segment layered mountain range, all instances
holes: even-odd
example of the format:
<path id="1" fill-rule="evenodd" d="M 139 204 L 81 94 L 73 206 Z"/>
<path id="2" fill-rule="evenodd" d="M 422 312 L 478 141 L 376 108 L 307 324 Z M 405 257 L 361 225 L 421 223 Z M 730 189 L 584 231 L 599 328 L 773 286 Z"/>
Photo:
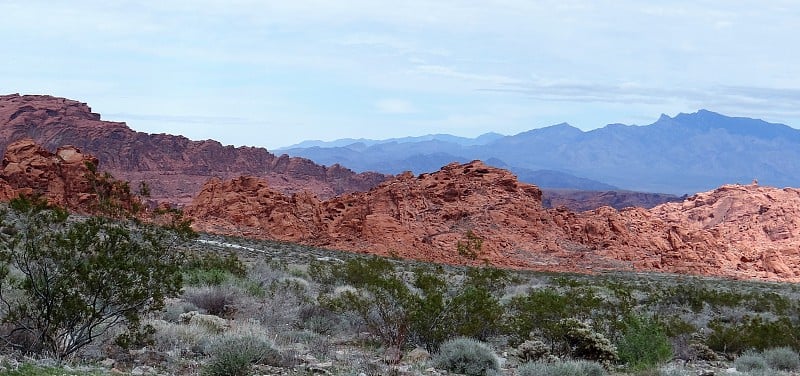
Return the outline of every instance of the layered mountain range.
<path id="1" fill-rule="evenodd" d="M 729 117 L 705 110 L 690 114 L 680 114 L 674 117 L 663 115 L 653 124 L 642 126 L 614 124 L 586 132 L 565 123 L 503 137 L 494 134 L 468 139 L 432 135 L 428 137 L 384 140 L 361 140 L 348 144 L 346 140 L 338 142 L 301 144 L 282 150 L 291 155 L 306 157 L 321 163 L 342 163 L 357 171 L 376 171 L 390 173 L 408 170 L 418 173 L 434 171 L 441 165 L 450 161 L 484 160 L 494 166 L 507 168 L 518 175 L 522 181 L 539 184 L 545 188 L 593 190 L 610 190 L 614 187 L 632 191 L 661 192 L 682 195 L 710 189 L 726 183 L 747 183 L 755 179 L 773 186 L 799 186 L 800 179 L 800 131 L 781 124 L 768 123 L 757 119 Z M 543 171 L 554 171 L 563 175 L 550 181 L 537 180 Z"/>
<path id="2" fill-rule="evenodd" d="M 731 184 L 648 209 L 636 207 L 619 210 L 606 206 L 576 213 L 566 207 L 545 208 L 541 188 L 518 180 L 514 173 L 477 161 L 447 164 L 436 172 L 417 175 L 408 172 L 391 177 L 378 174 L 356 174 L 340 166 L 333 170 L 301 159 L 277 169 L 275 160 L 293 160 L 288 157 L 276 157 L 263 149 L 223 147 L 214 141 L 190 141 L 179 136 L 149 135 L 132 131 L 123 124 L 103 122 L 85 104 L 52 97 L 0 97 L 16 106 L 0 105 L 0 130 L 5 137 L 32 137 L 5 144 L 0 179 L 0 199 L 7 200 L 21 193 L 40 194 L 52 202 L 79 211 L 86 202 L 96 201 L 99 195 L 96 170 L 111 160 L 111 170 L 119 176 L 150 176 L 156 184 L 163 175 L 168 183 L 173 175 L 202 182 L 185 209 L 196 229 L 212 233 L 289 241 L 362 253 L 387 255 L 458 264 L 489 264 L 505 267 L 545 270 L 589 272 L 603 270 L 657 271 L 800 282 L 800 190 L 789 188 L 780 189 L 756 184 Z M 77 146 L 50 147 L 54 143 L 68 143 L 82 136 L 84 143 L 98 151 L 96 156 Z M 336 182 L 352 182 L 349 192 L 336 193 Z M 381 181 L 364 190 L 351 189 L 369 181 L 369 176 Z M 182 193 L 164 183 L 162 195 Z M 345 171 L 337 180 L 330 178 L 331 171 Z M 318 195 L 319 187 L 325 187 L 329 195 Z M 780 135 L 776 135 L 775 142 L 785 142 Z M 312 166 L 306 170 L 289 166 Z M 247 155 L 263 159 L 246 160 Z M 257 162 L 270 162 L 265 168 Z"/>
<path id="3" fill-rule="evenodd" d="M 23 95 L 13 94 L 0 96 L 0 153 L 4 152 L 10 143 L 28 138 L 52 151 L 64 145 L 71 145 L 95 156 L 102 162 L 101 168 L 119 178 L 130 181 L 133 187 L 144 181 L 149 186 L 153 198 L 185 204 L 191 201 L 206 180 L 213 176 L 230 178 L 245 174 L 266 178 L 272 186 L 285 192 L 310 191 L 322 197 L 330 197 L 346 192 L 367 190 L 387 178 L 384 174 L 369 172 L 358 174 L 339 165 L 322 166 L 303 158 L 291 158 L 286 155 L 277 156 L 262 148 L 224 146 L 213 140 L 193 141 L 181 136 L 135 132 L 124 123 L 104 121 L 87 104 L 72 100 L 44 95 Z"/>

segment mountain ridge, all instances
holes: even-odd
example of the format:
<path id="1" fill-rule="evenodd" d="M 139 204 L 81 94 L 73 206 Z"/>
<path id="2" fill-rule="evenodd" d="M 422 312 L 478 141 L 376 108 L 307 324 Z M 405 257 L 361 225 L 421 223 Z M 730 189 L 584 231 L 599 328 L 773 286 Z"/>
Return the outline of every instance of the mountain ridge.
<path id="1" fill-rule="evenodd" d="M 728 183 L 746 183 L 755 179 L 774 186 L 800 186 L 800 133 L 800 131 L 784 124 L 743 117 L 731 117 L 702 109 L 694 113 L 681 113 L 671 117 L 664 114 L 656 121 L 647 125 L 611 124 L 585 132 L 564 122 L 507 136 L 479 145 L 436 144 L 437 153 L 450 155 L 454 161 L 466 161 L 474 159 L 503 161 L 505 167 L 521 175 L 521 171 L 551 170 L 632 191 L 669 193 L 679 195 L 703 191 Z M 393 166 L 415 154 L 419 160 L 432 145 L 418 142 L 399 144 L 378 144 L 364 148 L 325 148 L 284 150 L 289 154 L 329 163 L 340 161 L 357 170 L 368 166 L 373 170 L 387 172 L 376 167 Z M 416 173 L 431 172 L 430 166 L 409 165 L 407 169 Z M 549 188 L 575 188 L 554 186 Z"/>

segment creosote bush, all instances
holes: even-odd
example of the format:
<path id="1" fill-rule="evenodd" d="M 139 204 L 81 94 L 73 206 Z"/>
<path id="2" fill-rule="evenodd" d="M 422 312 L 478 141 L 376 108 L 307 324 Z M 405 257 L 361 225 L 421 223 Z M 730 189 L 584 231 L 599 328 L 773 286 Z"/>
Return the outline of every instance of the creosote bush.
<path id="1" fill-rule="evenodd" d="M 159 310 L 167 296 L 178 294 L 182 280 L 180 271 L 183 255 L 173 247 L 185 241 L 190 234 L 179 234 L 160 227 L 130 221 L 99 218 L 70 218 L 66 211 L 48 206 L 45 202 L 22 197 L 10 202 L 10 211 L 2 216 L 0 243 L 0 314 L 7 330 L 1 334 L 6 344 L 17 350 L 27 353 L 48 354 L 62 359 L 74 353 L 114 327 L 127 328 L 119 343 L 138 344 L 144 340 L 140 319 L 145 313 Z"/>
<path id="2" fill-rule="evenodd" d="M 669 361 L 672 356 L 672 346 L 668 338 L 664 333 L 660 324 L 652 318 L 647 317 L 631 316 L 625 322 L 625 328 L 622 336 L 617 344 L 617 350 L 621 361 L 627 364 L 630 369 L 635 370 L 640 370 L 652 368 L 665 362 Z"/>
<path id="3" fill-rule="evenodd" d="M 490 347 L 484 343 L 470 338 L 462 337 L 458 337 L 442 343 L 433 359 L 433 364 L 438 368 L 457 373 L 473 376 L 496 375 L 499 371 L 499 361 Z"/>

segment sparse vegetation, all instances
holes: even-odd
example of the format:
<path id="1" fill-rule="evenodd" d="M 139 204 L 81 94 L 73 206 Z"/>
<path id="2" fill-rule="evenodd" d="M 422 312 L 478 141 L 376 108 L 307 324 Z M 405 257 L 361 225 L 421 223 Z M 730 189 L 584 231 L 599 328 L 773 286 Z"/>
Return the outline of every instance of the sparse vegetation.
<path id="1" fill-rule="evenodd" d="M 748 374 L 789 372 L 797 367 L 797 345 L 792 334 L 800 323 L 797 287 L 788 285 L 644 274 L 575 275 L 502 271 L 485 267 L 455 267 L 340 253 L 283 243 L 205 237 L 216 242 L 191 243 L 187 258 L 177 265 L 183 288 L 162 293 L 167 303 L 158 314 L 140 314 L 140 335 L 125 337 L 136 351 L 121 350 L 113 340 L 128 330 L 125 324 L 107 330 L 92 339 L 92 343 L 61 357 L 93 363 L 112 357 L 119 369 L 131 370 L 143 359 L 170 374 L 306 374 L 316 367 L 334 375 L 398 373 L 397 367 L 414 366 L 402 372 L 423 376 L 429 367 L 470 374 L 513 374 L 594 375 L 626 373 L 636 375 L 683 375 L 695 372 L 669 361 L 674 357 L 693 363 L 708 359 L 721 366 L 748 369 Z M 101 229 L 125 229 L 137 242 L 153 230 L 139 223 L 102 221 Z M 9 207 L 2 233 L 6 240 L 20 236 L 20 224 Z M 425 348 L 434 358 L 406 363 L 405 354 L 417 346 Z M 24 290 L 5 279 L 2 295 L 11 302 L 19 298 Z M 100 219 L 69 219 L 51 226 L 68 230 L 74 226 L 87 226 Z M 60 357 L 54 350 L 41 345 L 40 355 Z M 252 349 L 246 357 L 223 348 Z M 14 328 L 6 310 L 4 333 Z M 506 354 L 502 371 L 498 368 L 497 354 Z M 161 249 L 160 255 L 183 253 L 171 249 Z M 239 242 L 240 248 L 225 247 L 225 242 Z M 12 266 L 7 276 L 22 276 Z"/>

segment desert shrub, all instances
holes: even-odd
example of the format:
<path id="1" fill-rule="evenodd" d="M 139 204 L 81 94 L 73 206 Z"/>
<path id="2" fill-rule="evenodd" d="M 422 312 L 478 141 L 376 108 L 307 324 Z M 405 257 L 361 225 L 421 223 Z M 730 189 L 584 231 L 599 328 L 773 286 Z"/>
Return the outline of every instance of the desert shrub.
<path id="1" fill-rule="evenodd" d="M 0 238 L 0 300 L 3 306 L 2 319 L 9 330 L 5 343 L 22 352 L 47 353 L 63 359 L 115 327 L 126 327 L 122 343 L 132 343 L 142 338 L 141 315 L 161 309 L 165 298 L 178 293 L 182 282 L 180 270 L 183 255 L 172 248 L 186 241 L 191 234 L 179 234 L 157 226 L 141 224 L 135 221 L 114 221 L 99 217 L 71 220 L 64 210 L 51 208 L 42 202 L 21 198 L 10 202 L 11 211 L 2 217 L 4 230 Z"/>
<path id="2" fill-rule="evenodd" d="M 299 309 L 297 319 L 294 323 L 295 328 L 308 330 L 318 334 L 329 335 L 342 331 L 343 325 L 341 318 L 329 309 L 318 304 L 306 304 Z"/>
<path id="3" fill-rule="evenodd" d="M 308 282 L 303 279 L 294 277 L 288 277 L 271 281 L 267 284 L 261 286 L 263 293 L 261 297 L 255 300 L 255 304 L 247 308 L 242 307 L 240 316 L 245 317 L 255 317 L 272 327 L 277 328 L 284 328 L 294 325 L 297 321 L 301 308 L 312 303 Z"/>
<path id="4" fill-rule="evenodd" d="M 247 270 L 245 266 L 234 252 L 230 252 L 223 256 L 215 252 L 205 252 L 203 253 L 193 253 L 189 255 L 183 267 L 184 284 L 187 286 L 219 286 L 225 284 L 236 284 L 247 285 Z M 246 286 L 242 286 L 249 290 L 252 287 Z"/>
<path id="5" fill-rule="evenodd" d="M 774 369 L 786 371 L 794 371 L 800 368 L 800 355 L 792 349 L 788 347 L 779 347 L 768 349 L 763 351 L 763 356 L 769 366 Z"/>
<path id="6" fill-rule="evenodd" d="M 222 339 L 213 345 L 212 350 L 213 357 L 203 369 L 202 374 L 209 376 L 250 376 L 253 364 L 263 363 L 267 364 L 272 363 L 282 364 L 281 356 L 279 352 L 272 347 L 272 343 L 266 339 L 255 336 L 241 336 L 234 337 L 230 336 Z"/>
<path id="7" fill-rule="evenodd" d="M 165 352 L 177 349 L 184 350 L 188 350 L 200 354 L 205 354 L 209 352 L 212 344 L 217 336 L 217 333 L 202 325 L 194 324 L 180 324 L 159 320 L 151 320 L 147 322 L 156 330 L 153 336 L 154 343 L 153 345 L 156 350 Z"/>
<path id="8" fill-rule="evenodd" d="M 601 334 L 596 332 L 586 323 L 575 319 L 565 319 L 561 324 L 564 328 L 564 342 L 569 346 L 571 355 L 576 358 L 596 361 L 602 363 L 604 366 L 609 367 L 618 360 L 617 350 L 608 339 Z"/>
<path id="9" fill-rule="evenodd" d="M 526 339 L 532 334 L 552 344 L 558 344 L 564 337 L 564 328 L 560 322 L 565 318 L 575 318 L 583 320 L 590 318 L 592 311 L 596 311 L 601 305 L 602 301 L 591 288 L 584 286 L 569 284 L 563 287 L 569 290 L 562 292 L 553 287 L 531 290 L 528 294 L 514 297 L 508 302 L 507 309 L 509 329 L 513 341 L 520 343 Z"/>
<path id="10" fill-rule="evenodd" d="M 537 340 L 528 340 L 518 346 L 515 352 L 515 356 L 523 363 L 534 362 L 547 359 L 551 355 L 549 346 L 542 342 Z"/>
<path id="11" fill-rule="evenodd" d="M 221 286 L 217 285 L 215 286 L 210 286 L 192 287 L 185 289 L 183 296 L 186 301 L 205 311 L 209 314 L 222 317 L 231 312 L 237 301 L 243 295 L 235 287 L 228 285 Z"/>
<path id="12" fill-rule="evenodd" d="M 456 336 L 468 337 L 483 340 L 503 330 L 504 317 L 504 309 L 498 297 L 510 279 L 508 272 L 486 267 L 465 269 L 463 282 L 455 288 L 448 289 L 448 285 L 442 276 L 441 267 L 433 270 L 419 268 L 415 271 L 413 285 L 416 293 L 411 296 L 410 317 L 411 335 L 415 343 L 424 345 L 428 351 L 434 351 L 444 340 Z"/>
<path id="13" fill-rule="evenodd" d="M 203 375 L 249 375 L 253 364 L 262 364 L 279 367 L 287 367 L 294 364 L 294 360 L 274 348 L 274 344 L 269 340 L 267 330 L 255 321 L 242 321 L 233 326 L 220 337 L 216 339 L 210 348 L 211 359 L 203 370 Z"/>
<path id="14" fill-rule="evenodd" d="M 188 256 L 183 266 L 184 271 L 188 274 L 195 272 L 205 272 L 210 274 L 223 275 L 229 275 L 237 277 L 242 277 L 246 276 L 247 270 L 245 266 L 234 252 L 230 252 L 223 256 L 215 252 L 205 252 L 201 254 L 193 253 Z"/>
<path id="15" fill-rule="evenodd" d="M 438 368 L 457 373 L 473 376 L 493 375 L 499 372 L 499 362 L 492 350 L 487 344 L 476 340 L 464 337 L 459 337 L 447 341 L 441 344 L 438 352 L 433 359 L 433 364 Z"/>
<path id="16" fill-rule="evenodd" d="M 638 370 L 651 368 L 661 363 L 668 361 L 672 356 L 672 347 L 669 339 L 664 333 L 660 324 L 652 318 L 632 316 L 625 320 L 625 328 L 622 336 L 617 345 L 617 350 L 620 360 L 628 365 L 629 369 Z"/>
<path id="17" fill-rule="evenodd" d="M 800 331 L 800 327 L 793 324 L 789 318 L 784 316 L 772 321 L 767 320 L 759 316 L 747 317 L 740 323 L 727 323 L 720 319 L 713 319 L 708 326 L 712 331 L 708 336 L 706 343 L 713 350 L 730 355 L 739 354 L 748 349 L 762 350 L 773 347 L 787 346 L 795 349 L 800 348 L 800 340 L 793 334 Z"/>
<path id="18" fill-rule="evenodd" d="M 175 323 L 179 322 L 181 315 L 188 312 L 195 311 L 199 311 L 199 307 L 190 302 L 182 300 L 174 300 L 167 302 L 161 312 L 161 318 L 164 320 Z"/>
<path id="19" fill-rule="evenodd" d="M 741 372 L 748 372 L 755 371 L 764 370 L 768 369 L 768 365 L 766 359 L 760 354 L 756 352 L 752 351 L 748 351 L 737 357 L 734 361 L 734 365 L 736 369 Z"/>
<path id="20" fill-rule="evenodd" d="M 404 281 L 397 277 L 394 272 L 394 268 L 389 261 L 376 257 L 365 259 L 351 259 L 341 269 L 337 278 L 351 284 L 356 289 L 346 289 L 336 295 L 324 298 L 322 302 L 327 307 L 335 311 L 353 313 L 373 336 L 379 340 L 385 347 L 399 349 L 405 344 L 408 337 L 410 322 L 410 308 L 413 303 L 413 294 Z"/>
<path id="21" fill-rule="evenodd" d="M 570 360 L 572 361 L 555 362 L 551 363 L 541 362 L 533 362 L 527 363 L 519 367 L 516 372 L 516 376 L 603 376 L 607 374 L 603 366 L 598 363 L 584 360 Z"/>

